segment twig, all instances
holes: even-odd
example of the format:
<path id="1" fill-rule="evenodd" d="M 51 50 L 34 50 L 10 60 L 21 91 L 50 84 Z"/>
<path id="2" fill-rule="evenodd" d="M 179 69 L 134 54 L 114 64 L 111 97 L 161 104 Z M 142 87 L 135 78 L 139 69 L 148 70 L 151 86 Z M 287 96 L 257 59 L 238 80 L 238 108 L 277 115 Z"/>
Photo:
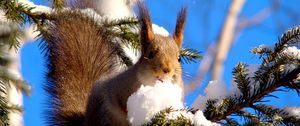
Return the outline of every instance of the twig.
<path id="1" fill-rule="evenodd" d="M 253 103 L 260 101 L 263 97 L 272 92 L 276 91 L 279 87 L 289 85 L 284 82 L 286 82 L 293 79 L 297 78 L 297 77 L 300 72 L 300 68 L 297 68 L 288 74 L 283 78 L 278 81 L 277 82 L 256 95 L 255 95 L 247 101 L 237 104 L 226 112 L 222 114 L 218 114 L 212 117 L 213 118 L 207 118 L 210 120 L 214 122 L 216 122 L 226 118 L 228 116 L 235 112 L 240 110 L 246 107 L 250 107 L 254 104 Z"/>
<path id="2" fill-rule="evenodd" d="M 245 2 L 245 0 L 233 0 L 232 3 L 229 8 L 228 14 L 225 20 L 220 36 L 217 47 L 217 51 L 216 56 L 214 60 L 215 61 L 213 65 L 212 75 L 212 79 L 214 80 L 218 80 L 221 78 L 223 71 L 223 65 L 228 53 L 231 44 L 234 37 L 236 22 L 238 20 L 238 16 L 241 11 L 243 6 Z"/>

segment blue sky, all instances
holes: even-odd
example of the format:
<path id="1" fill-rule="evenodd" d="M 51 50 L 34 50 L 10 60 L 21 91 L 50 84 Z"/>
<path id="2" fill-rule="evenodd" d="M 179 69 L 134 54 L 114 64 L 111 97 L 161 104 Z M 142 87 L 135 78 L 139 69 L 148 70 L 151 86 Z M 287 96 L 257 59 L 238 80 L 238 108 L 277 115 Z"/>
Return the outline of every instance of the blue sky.
<path id="1" fill-rule="evenodd" d="M 177 13 L 183 5 L 188 6 L 188 17 L 185 31 L 184 44 L 186 46 L 200 50 L 204 54 L 208 45 L 212 42 L 216 41 L 217 36 L 223 23 L 224 17 L 226 13 L 226 8 L 228 7 L 231 0 L 217 0 L 213 1 L 207 0 L 162 0 L 158 2 L 153 0 L 152 1 L 148 0 L 147 4 L 151 14 L 153 22 L 165 28 L 170 32 L 174 31 L 175 22 Z M 223 78 L 228 85 L 230 84 L 232 77 L 232 69 L 237 63 L 242 62 L 250 64 L 257 64 L 261 63 L 257 56 L 250 53 L 250 49 L 262 44 L 273 45 L 284 30 L 295 26 L 300 23 L 296 17 L 292 18 L 297 21 L 285 19 L 289 16 L 284 13 L 286 12 L 278 10 L 273 13 L 260 24 L 246 29 L 242 32 L 240 38 L 235 41 L 225 63 L 225 69 Z M 21 60 L 22 72 L 24 79 L 32 85 L 32 96 L 24 98 L 25 124 L 27 126 L 43 126 L 44 124 L 45 113 L 42 112 L 47 103 L 47 99 L 42 85 L 45 81 L 44 77 L 46 72 L 45 65 L 45 60 L 38 46 L 38 41 L 27 45 L 21 49 Z M 241 14 L 241 18 L 250 18 L 264 8 L 269 6 L 271 0 L 251 0 L 246 3 Z M 287 106 L 300 106 L 300 98 L 294 93 L 281 93 L 274 93 L 281 98 L 279 99 L 271 98 L 271 104 L 282 107 Z M 299 1 L 295 0 L 283 0 L 279 3 L 285 6 L 281 7 L 288 11 L 295 11 L 294 16 L 300 16 L 300 11 L 297 7 L 300 3 Z M 185 64 L 183 65 L 184 71 L 191 75 L 195 75 L 199 64 L 199 63 Z M 203 93 L 204 86 L 201 86 L 197 91 L 187 96 L 186 101 L 189 106 L 196 97 L 196 96 Z M 33 0 L 34 3 L 48 5 L 48 0 Z M 187 82 L 193 79 L 186 77 L 183 79 Z M 280 18 L 282 27 L 277 27 L 280 23 L 275 20 L 279 20 Z M 201 82 L 207 84 L 209 80 L 205 79 Z"/>

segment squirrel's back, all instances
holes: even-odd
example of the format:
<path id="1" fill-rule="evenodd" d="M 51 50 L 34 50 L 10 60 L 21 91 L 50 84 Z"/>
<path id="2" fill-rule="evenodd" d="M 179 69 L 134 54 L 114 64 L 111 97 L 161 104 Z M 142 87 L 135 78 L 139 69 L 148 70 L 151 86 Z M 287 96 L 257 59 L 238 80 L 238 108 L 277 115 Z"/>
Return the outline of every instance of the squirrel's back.
<path id="1" fill-rule="evenodd" d="M 73 11 L 68 13 L 58 14 L 51 22 L 51 26 L 49 29 L 50 33 L 46 39 L 48 62 L 48 84 L 45 86 L 50 95 L 50 108 L 47 115 L 49 116 L 47 121 L 49 125 L 70 125 L 74 126 L 79 125 L 83 125 L 84 115 L 89 94 L 90 96 L 90 91 L 94 83 L 99 79 L 109 77 L 107 76 L 114 72 L 116 63 L 115 54 L 116 56 L 115 50 L 112 44 L 112 38 L 108 33 L 88 17 L 83 16 L 79 11 Z"/>

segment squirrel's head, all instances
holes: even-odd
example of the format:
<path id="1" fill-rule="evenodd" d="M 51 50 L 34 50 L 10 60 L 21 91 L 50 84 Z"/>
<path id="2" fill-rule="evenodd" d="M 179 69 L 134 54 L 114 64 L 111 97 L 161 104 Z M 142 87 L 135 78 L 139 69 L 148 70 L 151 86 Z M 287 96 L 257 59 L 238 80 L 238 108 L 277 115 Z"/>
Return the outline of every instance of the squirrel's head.
<path id="1" fill-rule="evenodd" d="M 140 77 L 144 84 L 152 84 L 157 81 L 161 81 L 161 82 L 165 81 L 169 79 L 174 83 L 181 83 L 181 66 L 179 60 L 180 52 L 182 44 L 183 35 L 183 31 L 186 17 L 186 8 L 182 8 L 178 14 L 176 26 L 175 31 L 173 35 L 167 37 L 155 34 L 154 34 L 150 17 L 149 13 L 144 4 L 138 3 L 139 11 L 139 20 L 141 27 L 141 52 L 142 52 L 140 61 L 141 65 L 144 65 L 142 69 L 140 69 Z"/>

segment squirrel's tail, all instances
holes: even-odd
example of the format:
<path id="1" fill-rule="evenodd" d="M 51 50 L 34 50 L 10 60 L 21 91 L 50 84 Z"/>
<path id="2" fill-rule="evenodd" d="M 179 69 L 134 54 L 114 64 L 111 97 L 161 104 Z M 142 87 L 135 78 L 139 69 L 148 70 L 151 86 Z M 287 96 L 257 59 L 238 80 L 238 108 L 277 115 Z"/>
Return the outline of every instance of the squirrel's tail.
<path id="1" fill-rule="evenodd" d="M 84 121 L 84 115 L 89 94 L 94 82 L 110 74 L 113 74 L 116 64 L 116 60 L 113 58 L 116 53 L 111 41 L 113 40 L 108 33 L 88 17 L 83 16 L 80 12 L 71 12 L 69 13 L 59 14 L 56 18 L 51 21 L 51 25 L 49 29 L 50 34 L 42 35 L 47 37 L 45 42 L 47 51 L 46 55 L 48 58 L 48 69 L 46 90 L 47 90 L 50 96 L 50 108 L 47 114 L 49 116 L 47 120 L 49 125 L 72 126 L 83 125 Z"/>

